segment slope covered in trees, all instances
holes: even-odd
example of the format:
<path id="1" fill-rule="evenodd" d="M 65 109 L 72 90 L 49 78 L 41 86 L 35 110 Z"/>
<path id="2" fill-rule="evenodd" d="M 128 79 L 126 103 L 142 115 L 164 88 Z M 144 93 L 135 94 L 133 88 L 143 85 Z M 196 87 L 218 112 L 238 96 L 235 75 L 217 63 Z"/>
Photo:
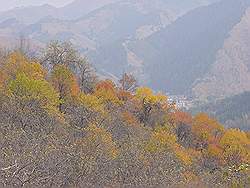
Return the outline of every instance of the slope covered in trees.
<path id="1" fill-rule="evenodd" d="M 73 187 L 152 187 L 156 186 L 173 187 L 212 187 L 249 186 L 250 134 L 237 129 L 226 129 L 214 119 L 205 114 L 198 114 L 193 117 L 177 109 L 175 105 L 167 103 L 167 96 L 157 93 L 146 87 L 138 87 L 133 76 L 126 74 L 122 77 L 118 85 L 109 80 L 98 80 L 90 66 L 70 44 L 54 42 L 47 47 L 41 57 L 33 58 L 26 57 L 18 51 L 1 54 L 0 67 L 0 186 L 57 187 Z"/>

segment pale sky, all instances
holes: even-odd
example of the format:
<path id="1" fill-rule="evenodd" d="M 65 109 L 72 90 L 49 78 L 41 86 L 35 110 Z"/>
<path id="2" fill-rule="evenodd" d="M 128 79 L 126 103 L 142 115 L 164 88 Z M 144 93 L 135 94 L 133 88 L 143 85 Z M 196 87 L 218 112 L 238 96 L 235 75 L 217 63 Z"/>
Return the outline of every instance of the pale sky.
<path id="1" fill-rule="evenodd" d="M 69 3 L 73 1 L 74 0 L 0 0 L 0 11 L 3 11 L 11 9 L 17 7 L 19 7 L 33 5 L 50 4 L 56 6 L 64 6 L 64 5 Z"/>

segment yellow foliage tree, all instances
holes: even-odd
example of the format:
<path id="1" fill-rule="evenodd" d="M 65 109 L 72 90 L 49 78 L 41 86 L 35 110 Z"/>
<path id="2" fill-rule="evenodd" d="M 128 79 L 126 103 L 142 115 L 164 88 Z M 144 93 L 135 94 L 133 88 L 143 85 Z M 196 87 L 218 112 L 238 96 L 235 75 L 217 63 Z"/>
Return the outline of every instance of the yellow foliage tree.
<path id="1" fill-rule="evenodd" d="M 114 141 L 113 140 L 111 132 L 110 134 L 106 129 L 97 126 L 93 124 L 88 127 L 84 129 L 85 134 L 84 138 L 77 140 L 76 145 L 78 147 L 82 150 L 83 154 L 90 154 L 92 157 L 97 158 L 101 156 L 107 159 L 114 159 L 118 156 L 119 152 L 116 145 Z"/>
<path id="2" fill-rule="evenodd" d="M 224 129 L 222 125 L 219 124 L 217 120 L 210 118 L 207 114 L 203 113 L 199 113 L 201 114 L 198 114 L 194 117 L 192 127 L 192 131 L 198 138 L 207 143 L 211 143 L 218 142 L 224 131 Z"/>
<path id="3" fill-rule="evenodd" d="M 59 98 L 61 102 L 61 104 L 59 107 L 60 111 L 62 111 L 62 104 L 69 100 L 73 97 L 76 97 L 79 93 L 80 89 L 79 89 L 77 81 L 73 73 L 64 65 L 55 65 L 50 77 L 50 80 L 52 84 L 55 89 L 59 94 Z"/>
<path id="4" fill-rule="evenodd" d="M 231 164 L 240 164 L 244 162 L 249 163 L 250 161 L 250 141 L 247 136 L 246 133 L 240 130 L 236 129 L 228 129 L 223 136 L 220 141 L 220 144 L 223 149 L 223 155 L 228 163 Z"/>
<path id="5" fill-rule="evenodd" d="M 164 151 L 171 148 L 177 141 L 177 139 L 175 135 L 170 133 L 166 128 L 157 128 L 151 135 L 150 141 L 149 142 L 146 146 L 146 150 L 150 152 Z"/>
<path id="6" fill-rule="evenodd" d="M 14 79 L 17 75 L 18 74 L 23 73 L 27 76 L 34 79 L 44 79 L 46 75 L 46 71 L 43 68 L 39 63 L 33 62 L 28 59 L 22 55 L 23 54 L 16 52 L 12 52 L 8 57 L 5 63 L 4 64 L 3 69 L 9 80 L 10 79 Z"/>
<path id="7" fill-rule="evenodd" d="M 137 99 L 140 107 L 139 106 L 141 112 L 140 113 L 140 121 L 146 125 L 149 121 L 151 112 L 155 109 L 165 109 L 166 113 L 168 110 L 168 103 L 167 98 L 166 96 L 161 94 L 162 93 L 154 94 L 152 90 L 146 87 L 141 87 L 136 90 L 135 99 Z"/>
<path id="8" fill-rule="evenodd" d="M 169 130 L 165 127 L 161 128 L 157 128 L 152 134 L 149 142 L 146 146 L 146 151 L 149 151 L 150 153 L 163 152 L 169 151 L 173 152 L 176 156 L 182 163 L 186 165 L 190 165 L 192 164 L 192 160 L 187 151 L 183 148 L 177 143 L 177 138 L 175 134 L 169 132 Z"/>
<path id="9" fill-rule="evenodd" d="M 37 80 L 30 78 L 23 73 L 21 73 L 17 75 L 16 79 L 11 81 L 8 86 L 11 96 L 15 97 L 18 101 L 25 105 L 33 103 L 38 102 L 41 107 L 46 109 L 47 110 L 51 111 L 51 110 L 55 111 L 59 103 L 59 96 L 50 84 L 45 80 Z"/>
<path id="10" fill-rule="evenodd" d="M 141 87 L 136 90 L 136 97 L 141 100 L 142 100 L 144 104 L 151 104 L 153 105 L 158 103 L 159 104 L 165 104 L 167 101 L 167 96 L 163 95 L 160 93 L 159 93 L 155 95 L 152 90 L 146 87 Z"/>
<path id="11" fill-rule="evenodd" d="M 98 112 L 102 114 L 105 114 L 105 107 L 101 100 L 96 96 L 94 95 L 92 95 L 81 93 L 78 98 L 79 101 L 78 102 L 85 107 L 96 112 Z"/>

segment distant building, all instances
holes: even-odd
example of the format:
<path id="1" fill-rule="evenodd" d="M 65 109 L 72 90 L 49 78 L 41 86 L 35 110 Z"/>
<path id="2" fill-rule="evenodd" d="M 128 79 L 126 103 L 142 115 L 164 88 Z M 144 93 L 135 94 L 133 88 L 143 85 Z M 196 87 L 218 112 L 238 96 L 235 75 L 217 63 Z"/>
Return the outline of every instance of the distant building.
<path id="1" fill-rule="evenodd" d="M 186 96 L 182 95 L 168 95 L 168 99 L 169 103 L 173 103 L 175 104 L 177 108 L 182 109 L 188 110 L 188 109 L 192 107 L 192 101 L 188 100 L 188 98 Z"/>

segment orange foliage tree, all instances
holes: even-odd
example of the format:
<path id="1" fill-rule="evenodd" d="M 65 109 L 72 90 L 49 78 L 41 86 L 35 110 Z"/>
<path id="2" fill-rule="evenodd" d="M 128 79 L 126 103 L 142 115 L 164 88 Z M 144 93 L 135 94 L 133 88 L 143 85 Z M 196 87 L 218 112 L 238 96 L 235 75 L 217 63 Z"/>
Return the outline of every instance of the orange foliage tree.
<path id="1" fill-rule="evenodd" d="M 104 103 L 109 110 L 111 106 L 115 105 L 120 105 L 121 103 L 121 102 L 118 97 L 117 94 L 116 90 L 115 85 L 111 80 L 106 80 L 102 81 L 98 82 L 95 89 L 94 95 Z"/>
<path id="2" fill-rule="evenodd" d="M 210 118 L 207 114 L 203 113 L 200 113 L 195 116 L 193 120 L 192 130 L 193 134 L 197 137 L 196 147 L 202 149 L 206 149 L 208 145 L 208 144 L 217 143 L 220 139 L 223 134 L 224 130 L 223 126 L 220 124 L 219 124 L 217 120 Z"/>

